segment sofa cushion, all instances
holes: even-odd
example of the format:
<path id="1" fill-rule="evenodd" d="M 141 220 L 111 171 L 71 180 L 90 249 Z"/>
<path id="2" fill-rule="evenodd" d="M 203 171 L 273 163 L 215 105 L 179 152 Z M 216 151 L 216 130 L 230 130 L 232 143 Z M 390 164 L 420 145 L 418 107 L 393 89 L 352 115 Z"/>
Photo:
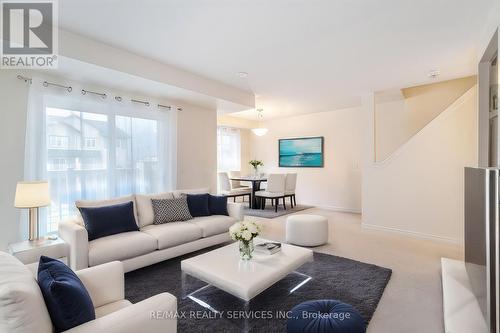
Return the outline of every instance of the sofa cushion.
<path id="1" fill-rule="evenodd" d="M 218 196 L 210 195 L 209 198 L 209 205 L 210 215 L 224 215 L 228 216 L 227 203 L 227 196 Z"/>
<path id="2" fill-rule="evenodd" d="M 229 216 L 221 215 L 211 215 L 213 216 L 202 217 L 198 217 L 188 222 L 197 225 L 202 231 L 202 237 L 208 237 L 226 232 L 228 232 L 230 226 L 239 221 L 237 219 Z"/>
<path id="3" fill-rule="evenodd" d="M 158 240 L 158 249 L 164 249 L 199 239 L 202 237 L 202 232 L 201 228 L 194 224 L 187 222 L 172 222 L 170 223 L 155 225 L 150 225 L 141 229 L 141 231 L 150 235 Z"/>
<path id="4" fill-rule="evenodd" d="M 209 204 L 209 196 L 208 192 L 203 194 L 186 194 L 187 202 L 190 213 L 193 217 L 208 216 L 210 215 Z"/>
<path id="5" fill-rule="evenodd" d="M 157 240 L 153 237 L 145 233 L 138 231 L 132 231 L 134 232 L 129 232 L 117 234 L 100 238 L 89 242 L 89 266 L 94 266 L 116 260 L 121 261 L 152 252 L 157 249 Z"/>
<path id="6" fill-rule="evenodd" d="M 134 204 L 134 210 L 135 220 L 138 221 L 137 212 L 135 202 L 135 195 L 128 195 L 130 196 L 125 196 L 108 199 L 100 200 L 79 200 L 75 201 L 75 205 L 77 208 L 98 207 L 109 206 L 111 205 L 125 203 L 132 201 Z M 80 219 L 77 221 L 83 226 L 83 221 L 80 214 Z"/>
<path id="7" fill-rule="evenodd" d="M 61 261 L 44 256 L 41 256 L 38 268 L 38 283 L 42 292 L 49 313 L 56 332 L 60 332 L 65 331 L 95 319 L 95 312 L 93 304 L 89 294 L 82 282 L 71 269 Z"/>
<path id="8" fill-rule="evenodd" d="M 208 187 L 206 188 L 188 189 L 183 189 L 174 191 L 173 193 L 175 198 L 179 198 L 180 197 L 184 194 L 199 194 L 210 193 L 210 189 Z"/>
<path id="9" fill-rule="evenodd" d="M 88 240 L 91 241 L 103 237 L 125 232 L 138 231 L 138 229 L 134 214 L 134 205 L 132 201 L 129 202 L 100 207 L 79 207 L 88 235 Z"/>
<path id="10" fill-rule="evenodd" d="M 0 252 L 0 332 L 25 333 L 33 332 L 42 333 L 52 333 L 53 329 L 52 323 L 41 292 L 32 272 L 16 258 L 4 252 Z"/>
<path id="11" fill-rule="evenodd" d="M 149 195 L 145 194 L 136 194 L 136 206 L 138 218 L 138 223 L 139 227 L 144 227 L 144 226 L 153 224 L 154 220 L 154 213 L 152 205 L 151 199 L 173 199 L 174 197 L 173 192 L 164 192 L 166 193 L 153 194 Z"/>
<path id="12" fill-rule="evenodd" d="M 154 213 L 154 224 L 160 224 L 179 221 L 185 221 L 193 218 L 190 213 L 189 210 L 186 197 L 180 197 L 182 198 L 166 199 L 151 199 Z"/>

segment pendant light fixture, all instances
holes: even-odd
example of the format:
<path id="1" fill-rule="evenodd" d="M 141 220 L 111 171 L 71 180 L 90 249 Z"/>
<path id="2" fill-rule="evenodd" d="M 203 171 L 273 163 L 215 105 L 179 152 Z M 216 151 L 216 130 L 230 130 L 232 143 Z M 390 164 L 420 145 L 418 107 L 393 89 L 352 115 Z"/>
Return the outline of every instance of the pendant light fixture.
<path id="1" fill-rule="evenodd" d="M 255 135 L 260 136 L 261 136 L 265 135 L 268 131 L 268 129 L 266 128 L 259 128 L 261 127 L 252 129 L 252 131 Z M 261 120 L 262 122 L 263 116 L 263 109 L 256 109 L 257 113 L 258 113 L 257 117 L 260 123 Z"/>

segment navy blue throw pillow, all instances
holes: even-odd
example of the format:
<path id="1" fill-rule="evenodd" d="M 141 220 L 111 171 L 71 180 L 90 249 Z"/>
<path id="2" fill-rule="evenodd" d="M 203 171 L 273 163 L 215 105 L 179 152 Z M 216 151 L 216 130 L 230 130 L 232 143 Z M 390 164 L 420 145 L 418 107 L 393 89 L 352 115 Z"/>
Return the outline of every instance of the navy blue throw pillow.
<path id="1" fill-rule="evenodd" d="M 99 238 L 115 234 L 139 230 L 135 221 L 133 201 L 131 201 L 126 203 L 100 207 L 80 207 L 79 210 L 83 218 L 89 241 Z"/>
<path id="2" fill-rule="evenodd" d="M 189 211 L 190 213 L 193 217 L 208 216 L 210 215 L 209 206 L 209 195 L 210 194 L 207 193 L 203 194 L 186 194 Z"/>
<path id="3" fill-rule="evenodd" d="M 224 215 L 228 216 L 227 203 L 227 197 L 225 196 L 216 196 L 210 195 L 209 202 L 210 215 Z"/>
<path id="4" fill-rule="evenodd" d="M 72 270 L 61 261 L 44 256 L 41 256 L 38 268 L 38 283 L 40 288 L 52 322 L 55 327 L 55 332 L 60 332 L 65 331 L 95 319 L 95 312 L 93 304 L 89 294 L 81 281 Z"/>

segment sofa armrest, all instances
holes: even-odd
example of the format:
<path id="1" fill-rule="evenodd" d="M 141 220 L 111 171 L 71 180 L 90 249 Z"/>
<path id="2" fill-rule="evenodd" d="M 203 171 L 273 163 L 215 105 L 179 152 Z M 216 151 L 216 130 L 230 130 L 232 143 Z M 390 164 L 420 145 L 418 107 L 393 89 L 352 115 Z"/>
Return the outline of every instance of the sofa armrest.
<path id="1" fill-rule="evenodd" d="M 237 219 L 238 221 L 242 221 L 244 219 L 243 214 L 243 205 L 240 203 L 228 202 L 227 207 L 227 208 L 229 215 L 230 216 Z"/>
<path id="2" fill-rule="evenodd" d="M 175 297 L 168 293 L 164 293 L 153 296 L 147 299 L 81 325 L 67 331 L 67 333 L 93 333 L 97 332 L 116 333 L 176 333 L 177 329 L 177 321 L 175 316 L 177 308 L 177 301 Z"/>
<path id="3" fill-rule="evenodd" d="M 95 308 L 102 306 L 109 303 L 119 301 L 124 299 L 124 272 L 123 263 L 116 261 L 111 262 L 77 271 L 76 274 L 80 279 L 89 293 Z"/>
<path id="4" fill-rule="evenodd" d="M 73 270 L 79 270 L 88 267 L 88 253 L 89 249 L 88 244 L 88 235 L 86 229 L 81 225 L 77 222 L 76 218 L 72 218 L 59 223 L 58 230 L 59 235 L 63 240 L 69 244 L 70 248 L 70 265 Z"/>

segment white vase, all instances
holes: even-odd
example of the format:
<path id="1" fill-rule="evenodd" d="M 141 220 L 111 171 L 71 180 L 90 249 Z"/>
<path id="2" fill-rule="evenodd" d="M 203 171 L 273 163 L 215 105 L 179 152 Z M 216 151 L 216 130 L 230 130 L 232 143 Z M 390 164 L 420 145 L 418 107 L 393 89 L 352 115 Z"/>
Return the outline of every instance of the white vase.
<path id="1" fill-rule="evenodd" d="M 253 168 L 253 175 L 252 175 L 254 179 L 258 179 L 259 177 L 259 173 L 258 166 L 257 168 Z"/>

